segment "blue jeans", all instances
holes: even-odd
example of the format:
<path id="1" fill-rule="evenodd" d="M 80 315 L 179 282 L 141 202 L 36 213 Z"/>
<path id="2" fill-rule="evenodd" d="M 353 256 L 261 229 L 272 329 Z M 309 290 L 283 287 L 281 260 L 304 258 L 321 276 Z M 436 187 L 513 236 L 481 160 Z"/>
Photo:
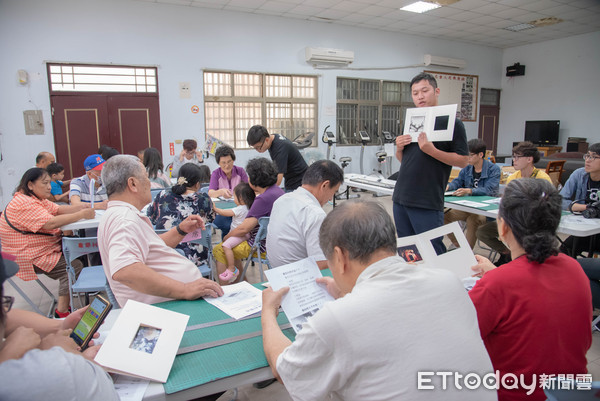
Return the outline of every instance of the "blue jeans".
<path id="1" fill-rule="evenodd" d="M 219 215 L 216 215 L 216 216 L 213 223 L 216 227 L 220 229 L 222 233 L 222 238 L 228 234 L 230 230 L 230 226 L 232 221 L 232 217 L 227 217 Z"/>
<path id="2" fill-rule="evenodd" d="M 415 235 L 443 226 L 444 218 L 443 211 L 411 207 L 405 206 L 395 202 L 393 204 L 393 213 L 397 234 L 399 238 Z M 432 240 L 432 244 L 438 255 L 446 252 L 446 248 L 442 241 L 442 237 Z"/>

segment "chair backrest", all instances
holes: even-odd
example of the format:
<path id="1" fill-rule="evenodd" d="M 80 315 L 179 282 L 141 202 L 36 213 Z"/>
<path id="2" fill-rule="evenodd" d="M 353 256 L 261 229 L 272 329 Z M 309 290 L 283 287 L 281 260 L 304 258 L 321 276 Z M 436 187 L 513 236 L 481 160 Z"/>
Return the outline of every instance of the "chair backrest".
<path id="1" fill-rule="evenodd" d="M 560 182 L 561 177 L 564 170 L 564 165 L 566 162 L 566 160 L 559 160 L 555 161 L 549 161 L 546 168 L 546 172 L 550 177 L 554 185 L 557 186 Z"/>
<path id="2" fill-rule="evenodd" d="M 66 261 L 69 266 L 71 261 L 81 256 L 93 253 L 99 252 L 98 243 L 97 237 L 63 237 L 62 241 L 63 253 Z"/>
<path id="3" fill-rule="evenodd" d="M 208 194 L 209 187 L 207 183 L 206 186 L 202 186 L 199 190 L 200 193 L 204 193 Z"/>
<path id="4" fill-rule="evenodd" d="M 154 188 L 156 189 L 151 189 L 152 200 L 154 200 L 157 195 L 164 189 L 160 188 Z"/>
<path id="5" fill-rule="evenodd" d="M 271 217 L 262 217 L 258 219 L 259 227 L 255 240 L 255 243 L 258 243 L 263 240 L 266 239 L 268 226 L 270 218 Z"/>

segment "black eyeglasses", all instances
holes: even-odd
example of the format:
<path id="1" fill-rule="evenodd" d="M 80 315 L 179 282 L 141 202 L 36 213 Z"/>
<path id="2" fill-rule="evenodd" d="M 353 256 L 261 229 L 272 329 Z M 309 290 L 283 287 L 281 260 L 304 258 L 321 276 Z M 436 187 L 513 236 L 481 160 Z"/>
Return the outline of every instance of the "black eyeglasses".
<path id="1" fill-rule="evenodd" d="M 10 311 L 14 302 L 15 298 L 11 296 L 2 296 L 1 303 L 2 301 L 2 307 L 4 308 L 4 312 L 6 313 Z"/>
<path id="2" fill-rule="evenodd" d="M 259 153 L 262 149 L 265 143 L 266 139 L 266 136 L 258 147 L 254 146 L 255 150 L 259 151 Z"/>

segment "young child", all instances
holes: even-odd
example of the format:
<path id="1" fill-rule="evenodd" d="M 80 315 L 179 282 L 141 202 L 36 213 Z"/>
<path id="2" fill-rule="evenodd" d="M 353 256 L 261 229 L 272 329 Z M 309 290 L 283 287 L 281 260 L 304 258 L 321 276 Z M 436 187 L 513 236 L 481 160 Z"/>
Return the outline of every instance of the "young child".
<path id="1" fill-rule="evenodd" d="M 68 203 L 69 195 L 69 190 L 64 194 L 62 190 L 64 175 L 64 166 L 59 163 L 51 163 L 46 168 L 49 175 L 51 179 L 51 195 L 49 200 L 56 202 L 64 202 Z"/>
<path id="2" fill-rule="evenodd" d="M 243 222 L 247 215 L 248 211 L 255 199 L 255 193 L 247 183 L 242 182 L 234 188 L 234 201 L 238 206 L 231 209 L 221 209 L 214 206 L 214 211 L 218 214 L 227 217 L 233 217 L 230 230 L 234 229 Z M 224 241 L 222 245 L 228 265 L 227 269 L 219 275 L 220 281 L 232 283 L 237 278 L 239 271 L 234 265 L 234 255 L 232 249 L 249 238 L 249 233 L 243 237 L 231 237 Z"/>

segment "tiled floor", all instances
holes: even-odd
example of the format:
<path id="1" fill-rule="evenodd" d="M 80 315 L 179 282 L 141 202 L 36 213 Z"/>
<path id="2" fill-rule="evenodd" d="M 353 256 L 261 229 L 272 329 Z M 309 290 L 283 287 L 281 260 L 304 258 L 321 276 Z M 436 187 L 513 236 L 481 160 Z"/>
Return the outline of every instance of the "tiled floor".
<path id="1" fill-rule="evenodd" d="M 284 386 L 277 382 L 263 389 L 256 389 L 250 385 L 238 388 L 237 400 L 244 401 L 284 401 L 291 400 Z M 597 331 L 593 333 L 593 342 L 591 347 L 587 354 L 588 362 L 588 370 L 596 381 L 600 381 L 600 332 Z M 24 282 L 18 278 L 14 278 L 15 283 L 17 283 L 43 311 L 47 310 L 50 302 L 48 297 L 35 282 Z M 15 296 L 15 302 L 13 307 L 28 310 L 33 310 L 18 293 L 6 282 L 4 288 L 5 294 Z M 385 197 L 372 198 L 370 194 L 362 192 L 361 196 L 367 199 L 373 199 L 382 203 L 391 215 L 392 211 L 392 206 L 391 197 L 387 196 Z M 58 292 L 58 282 L 50 279 L 45 276 L 39 276 L 40 280 L 56 295 Z M 250 269 L 247 275 L 249 282 L 255 283 L 260 281 L 260 276 L 256 267 Z M 233 392 L 230 390 L 218 399 L 221 401 L 227 401 L 232 399 Z M 486 256 L 489 254 L 477 247 L 474 252 Z M 332 209 L 332 205 L 328 204 L 323 208 L 328 212 Z"/>

